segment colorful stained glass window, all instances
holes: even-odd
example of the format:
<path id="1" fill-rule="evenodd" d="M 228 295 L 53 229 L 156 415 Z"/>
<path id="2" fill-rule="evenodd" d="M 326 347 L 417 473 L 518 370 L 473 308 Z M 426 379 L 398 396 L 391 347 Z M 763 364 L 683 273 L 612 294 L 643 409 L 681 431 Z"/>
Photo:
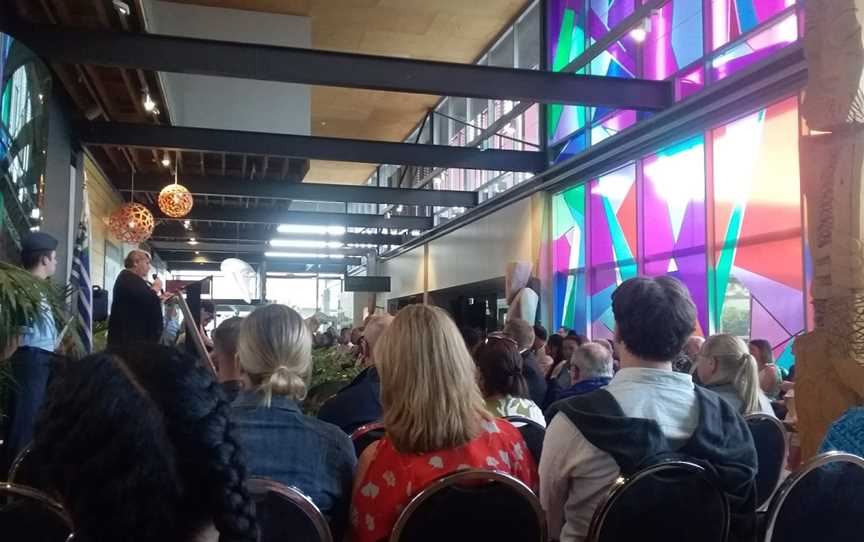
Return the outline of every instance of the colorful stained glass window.
<path id="1" fill-rule="evenodd" d="M 608 337 L 614 329 L 614 320 L 611 309 L 611 294 L 620 283 L 637 275 L 636 164 L 630 164 L 592 181 L 589 186 L 590 260 L 590 316 L 592 337 Z"/>
<path id="2" fill-rule="evenodd" d="M 548 65 L 552 72 L 560 72 L 586 50 L 585 13 L 584 0 L 549 0 L 547 4 L 548 50 Z M 552 104 L 547 107 L 547 137 L 550 142 L 559 141 L 585 126 L 586 107 L 581 106 L 563 106 L 559 104 Z M 587 68 L 583 68 L 574 73 L 581 74 L 587 73 Z"/>
<path id="3" fill-rule="evenodd" d="M 796 4 L 795 0 L 711 0 L 712 50 L 716 50 L 726 44 L 734 41 L 742 35 L 755 29 L 786 9 Z"/>
<path id="4" fill-rule="evenodd" d="M 591 144 L 595 145 L 604 140 L 637 123 L 637 113 L 633 110 L 621 110 L 595 124 L 591 130 Z"/>
<path id="5" fill-rule="evenodd" d="M 583 130 L 572 137 L 566 144 L 562 144 L 553 162 L 556 164 L 567 160 L 584 151 L 588 147 L 587 136 L 586 132 Z"/>
<path id="6" fill-rule="evenodd" d="M 712 74 L 713 80 L 721 80 L 757 62 L 770 56 L 798 39 L 798 17 L 793 13 L 777 23 L 757 33 L 718 55 L 712 62 Z"/>
<path id="7" fill-rule="evenodd" d="M 714 234 L 717 245 L 714 252 L 714 268 L 710 274 L 712 320 L 717 330 L 769 340 L 782 365 L 787 366 L 792 363 L 791 345 L 793 337 L 805 330 L 803 252 L 798 159 L 798 119 L 797 98 L 791 98 L 713 131 L 713 164 Z"/>
<path id="8" fill-rule="evenodd" d="M 642 160 L 643 184 L 641 206 L 643 219 L 642 240 L 644 255 L 643 273 L 649 276 L 669 275 L 679 279 L 687 286 L 698 309 L 700 333 L 705 334 L 708 329 L 708 310 L 705 206 L 705 166 L 704 139 L 702 135 L 664 149 Z"/>
<path id="9" fill-rule="evenodd" d="M 682 74 L 675 78 L 675 97 L 676 101 L 680 101 L 689 97 L 704 88 L 705 82 L 705 71 L 704 66 L 700 65 L 690 71 Z"/>
<path id="10" fill-rule="evenodd" d="M 585 271 L 586 246 L 585 231 L 585 185 L 582 184 L 553 197 L 553 272 L 556 283 L 555 322 L 585 334 L 587 321 Z"/>
<path id="11" fill-rule="evenodd" d="M 664 80 L 699 59 L 703 56 L 703 27 L 701 2 L 690 0 L 672 0 L 651 15 L 651 26 L 644 48 L 644 77 L 653 80 Z"/>

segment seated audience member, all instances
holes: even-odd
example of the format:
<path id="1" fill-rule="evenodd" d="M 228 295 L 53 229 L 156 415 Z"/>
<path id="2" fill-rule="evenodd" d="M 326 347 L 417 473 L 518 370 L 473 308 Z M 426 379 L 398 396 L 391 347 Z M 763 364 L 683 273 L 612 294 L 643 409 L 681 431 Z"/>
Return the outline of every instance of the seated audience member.
<path id="1" fill-rule="evenodd" d="M 546 422 L 541 410 L 528 396 L 528 388 L 524 373 L 523 361 L 516 342 L 508 336 L 493 334 L 488 337 L 486 343 L 480 346 L 475 357 L 479 375 L 479 383 L 485 399 L 487 410 L 496 417 L 519 416 L 531 419 L 545 427 Z"/>
<path id="2" fill-rule="evenodd" d="M 571 362 L 571 386 L 562 390 L 557 387 L 557 381 L 550 382 L 550 389 L 554 391 L 554 395 L 548 398 L 547 402 L 551 404 L 556 401 L 579 395 L 586 394 L 609 384 L 613 376 L 613 361 L 611 353 L 608 349 L 600 344 L 592 342 L 582 345 L 574 352 Z"/>
<path id="3" fill-rule="evenodd" d="M 697 357 L 705 341 L 703 337 L 696 335 L 692 335 L 688 339 L 680 353 L 673 362 L 673 371 L 688 374 L 693 374 L 693 371 Z"/>
<path id="4" fill-rule="evenodd" d="M 571 374 L 571 363 L 573 356 L 577 349 L 588 342 L 587 338 L 574 332 L 563 338 L 561 349 L 561 359 L 555 362 L 546 375 L 547 386 L 552 385 L 558 390 L 565 389 L 569 387 L 572 381 Z M 544 409 L 549 406 L 549 400 L 554 399 L 554 393 L 550 396 L 547 391 L 547 395 L 541 405 Z"/>
<path id="5" fill-rule="evenodd" d="M 245 449 L 250 473 L 296 487 L 313 501 L 329 520 L 338 540 L 346 522 L 356 456 L 350 439 L 337 427 L 303 414 L 297 402 L 304 400 L 312 369 L 311 334 L 298 313 L 282 304 L 259 307 L 244 320 L 238 341 L 238 354 L 240 365 L 251 386 L 240 394 L 232 406 L 232 417 L 237 426 L 238 436 Z"/>
<path id="6" fill-rule="evenodd" d="M 853 454 L 864 458 L 864 407 L 859 407 L 850 408 L 836 421 L 831 425 L 820 448 L 820 453 L 832 451 L 839 451 Z"/>
<path id="7" fill-rule="evenodd" d="M 545 350 L 546 355 L 552 359 L 552 365 L 544 372 L 544 376 L 548 376 L 550 370 L 560 362 L 563 358 L 562 350 L 561 349 L 563 345 L 563 337 L 558 334 L 554 334 L 548 338 Z"/>
<path id="8" fill-rule="evenodd" d="M 210 354 L 211 359 L 218 372 L 218 380 L 230 403 L 234 401 L 244 386 L 242 373 L 237 356 L 237 347 L 240 330 L 244 319 L 237 317 L 233 317 L 225 320 L 214 330 L 212 339 L 213 343 L 213 349 Z"/>
<path id="9" fill-rule="evenodd" d="M 740 338 L 726 334 L 711 336 L 704 344 L 699 354 L 694 359 L 698 360 L 695 369 L 703 386 L 718 394 L 743 416 L 759 413 L 775 416 L 769 399 L 761 392 L 756 361 L 749 352 L 747 345 Z"/>
<path id="10" fill-rule="evenodd" d="M 763 339 L 755 339 L 750 341 L 749 346 L 749 350 L 751 354 L 756 360 L 758 364 L 759 370 L 760 385 L 762 390 L 771 401 L 779 399 L 781 388 L 782 378 L 780 370 L 774 361 L 773 351 L 769 342 Z"/>
<path id="11" fill-rule="evenodd" d="M 516 341 L 524 363 L 523 370 L 529 390 L 529 396 L 534 403 L 540 405 L 545 398 L 546 390 L 546 384 L 543 375 L 540 371 L 536 357 L 531 349 L 534 343 L 534 327 L 525 320 L 517 318 L 512 318 L 507 321 L 503 330 L 503 334 Z"/>
<path id="12" fill-rule="evenodd" d="M 641 278 L 626 280 L 612 295 L 612 307 L 616 325 L 615 346 L 620 355 L 622 368 L 605 388 L 559 402 L 546 433 L 540 467 L 540 498 L 547 515 L 550 538 L 564 542 L 583 541 L 596 508 L 619 476 L 631 476 L 640 469 L 669 457 L 681 457 L 704 465 L 715 473 L 730 503 L 731 515 L 730 542 L 752 541 L 755 537 L 755 497 L 756 451 L 748 428 L 742 417 L 716 394 L 694 386 L 690 375 L 672 372 L 671 363 L 693 331 L 696 320 L 696 309 L 685 287 L 671 277 Z"/>
<path id="13" fill-rule="evenodd" d="M 360 362 L 364 369 L 345 387 L 323 405 L 319 411 L 318 418 L 338 426 L 348 435 L 363 425 L 380 421 L 382 417 L 380 394 L 380 380 L 375 364 L 374 349 L 377 341 L 393 320 L 389 314 L 376 314 L 367 320 L 362 337 L 358 340 L 361 348 Z"/>
<path id="14" fill-rule="evenodd" d="M 545 375 L 553 363 L 553 358 L 545 352 L 548 338 L 548 332 L 542 325 L 536 324 L 534 326 L 535 340 L 532 349 L 535 355 L 541 374 Z"/>
<path id="15" fill-rule="evenodd" d="M 419 491 L 438 478 L 463 468 L 492 468 L 515 476 L 535 488 L 536 468 L 520 432 L 504 420 L 496 420 L 486 411 L 481 393 L 475 378 L 475 366 L 454 323 L 442 309 L 423 305 L 411 305 L 401 310 L 376 347 L 376 364 L 381 378 L 381 395 L 386 436 L 365 449 L 359 461 L 352 503 L 352 542 L 375 542 L 387 538 L 401 510 Z"/>
<path id="16" fill-rule="evenodd" d="M 474 357 L 477 350 L 483 343 L 483 337 L 481 331 L 475 328 L 466 327 L 461 329 L 460 332 L 470 354 Z"/>
<path id="17" fill-rule="evenodd" d="M 209 370 L 197 366 L 197 361 L 172 348 L 154 345 L 140 345 L 135 348 L 119 347 L 110 353 L 96 354 L 64 365 L 53 380 L 36 429 L 30 459 L 40 479 L 36 483 L 58 499 L 69 514 L 75 527 L 75 540 L 141 542 L 166 541 L 191 542 L 242 541 L 255 542 L 258 536 L 253 504 L 244 486 L 247 475 L 242 452 L 229 419 L 229 408 Z"/>

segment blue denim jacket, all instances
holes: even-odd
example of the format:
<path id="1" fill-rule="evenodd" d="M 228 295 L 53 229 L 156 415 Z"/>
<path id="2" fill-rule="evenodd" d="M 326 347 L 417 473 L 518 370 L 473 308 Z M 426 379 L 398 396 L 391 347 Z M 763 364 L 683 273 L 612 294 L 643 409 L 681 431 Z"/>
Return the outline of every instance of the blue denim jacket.
<path id="1" fill-rule="evenodd" d="M 354 448 L 348 436 L 335 426 L 304 415 L 295 401 L 285 397 L 273 396 L 270 408 L 260 406 L 260 395 L 254 391 L 243 391 L 232 405 L 232 418 L 236 425 L 238 437 L 243 445 L 250 475 L 264 477 L 295 487 L 311 498 L 329 520 L 338 540 L 346 523 L 356 460 Z"/>

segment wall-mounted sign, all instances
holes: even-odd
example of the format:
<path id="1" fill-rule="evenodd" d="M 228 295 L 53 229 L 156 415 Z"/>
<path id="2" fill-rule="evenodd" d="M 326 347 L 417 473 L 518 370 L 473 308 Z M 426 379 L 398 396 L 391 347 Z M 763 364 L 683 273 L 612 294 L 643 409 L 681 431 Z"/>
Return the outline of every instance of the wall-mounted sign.
<path id="1" fill-rule="evenodd" d="M 343 291 L 350 292 L 391 292 L 391 277 L 387 276 L 345 276 Z"/>

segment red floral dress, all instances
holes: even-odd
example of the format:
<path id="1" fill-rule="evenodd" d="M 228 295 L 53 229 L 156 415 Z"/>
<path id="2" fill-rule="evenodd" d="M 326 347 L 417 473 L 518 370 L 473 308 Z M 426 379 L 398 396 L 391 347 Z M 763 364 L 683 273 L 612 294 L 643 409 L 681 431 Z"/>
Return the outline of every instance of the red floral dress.
<path id="1" fill-rule="evenodd" d="M 363 478 L 355 487 L 352 499 L 351 516 L 352 542 L 376 542 L 387 538 L 399 515 L 412 498 L 433 481 L 449 473 L 468 468 L 486 468 L 515 476 L 534 490 L 537 485 L 537 467 L 520 433 L 508 421 L 498 420 L 483 422 L 484 431 L 473 440 L 458 448 L 418 454 L 404 454 L 397 451 L 387 436 L 378 441 L 375 453 Z"/>

